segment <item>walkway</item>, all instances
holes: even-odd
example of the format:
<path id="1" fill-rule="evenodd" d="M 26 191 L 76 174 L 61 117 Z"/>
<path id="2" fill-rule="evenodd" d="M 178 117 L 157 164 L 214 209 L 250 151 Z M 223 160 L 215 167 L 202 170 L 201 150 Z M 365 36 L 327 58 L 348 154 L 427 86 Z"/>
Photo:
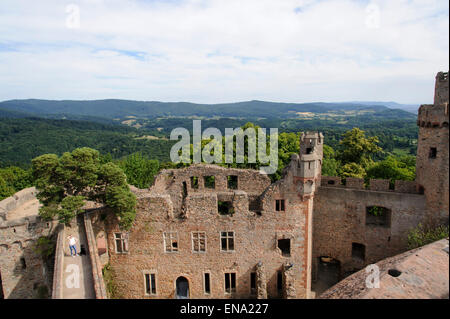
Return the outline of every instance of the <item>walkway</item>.
<path id="1" fill-rule="evenodd" d="M 63 268 L 63 289 L 62 293 L 63 299 L 95 299 L 95 295 L 94 284 L 92 274 L 92 269 L 87 242 L 85 228 L 82 215 L 80 215 L 75 222 L 71 223 L 71 227 L 65 227 L 64 249 Z M 84 247 L 84 251 L 81 251 L 82 255 L 73 257 L 71 256 L 67 238 L 70 235 L 74 236 L 78 241 L 76 245 L 77 251 L 80 254 L 80 247 Z"/>

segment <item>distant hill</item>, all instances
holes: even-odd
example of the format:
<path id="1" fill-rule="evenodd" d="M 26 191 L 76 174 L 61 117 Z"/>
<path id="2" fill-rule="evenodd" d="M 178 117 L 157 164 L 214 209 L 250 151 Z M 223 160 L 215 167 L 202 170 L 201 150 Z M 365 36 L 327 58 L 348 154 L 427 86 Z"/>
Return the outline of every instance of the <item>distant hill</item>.
<path id="1" fill-rule="evenodd" d="M 399 109 L 412 113 L 417 114 L 420 106 L 419 104 L 401 104 L 394 102 L 384 102 L 364 101 L 356 101 L 352 102 L 348 102 L 350 103 L 354 103 L 360 105 L 382 105 L 392 109 Z"/>
<path id="2" fill-rule="evenodd" d="M 319 103 L 286 103 L 259 101 L 255 100 L 243 102 L 219 104 L 198 104 L 186 102 L 170 102 L 119 100 L 115 99 L 83 101 L 77 101 L 65 100 L 61 101 L 31 99 L 27 100 L 12 100 L 0 102 L 0 117 L 16 117 L 35 116 L 49 118 L 65 118 L 81 120 L 95 117 L 97 122 L 101 119 L 123 119 L 130 116 L 141 118 L 174 117 L 200 117 L 211 118 L 215 117 L 262 118 L 278 118 L 282 119 L 310 117 L 314 115 L 329 116 L 349 116 L 365 114 L 372 114 L 378 118 L 391 119 L 415 119 L 415 115 L 400 109 L 394 109 L 389 105 L 383 105 L 378 102 Z"/>

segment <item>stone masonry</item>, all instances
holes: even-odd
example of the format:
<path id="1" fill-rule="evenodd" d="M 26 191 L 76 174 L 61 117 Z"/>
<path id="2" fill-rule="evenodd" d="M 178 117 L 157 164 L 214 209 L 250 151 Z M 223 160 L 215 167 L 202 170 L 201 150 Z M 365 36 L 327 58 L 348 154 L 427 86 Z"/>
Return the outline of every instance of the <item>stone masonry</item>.
<path id="1" fill-rule="evenodd" d="M 110 261 L 116 275 L 114 279 L 123 298 L 179 298 L 178 283 L 187 281 L 189 289 L 187 296 L 191 298 L 309 298 L 311 283 L 310 275 L 312 235 L 311 231 L 313 199 L 316 187 L 320 181 L 323 135 L 315 133 L 307 133 L 302 136 L 302 147 L 299 155 L 294 155 L 281 180 L 272 184 L 267 176 L 253 170 L 230 169 L 217 166 L 200 164 L 177 170 L 164 170 L 156 178 L 153 186 L 147 191 L 138 191 L 138 214 L 130 233 L 122 234 L 114 218 L 110 213 L 106 224 Z M 127 252 L 122 251 L 122 246 L 116 238 L 127 238 Z M 220 213 L 220 206 L 224 202 L 230 204 L 228 213 Z M 228 184 L 229 176 L 234 176 L 237 183 L 233 185 Z M 231 248 L 226 246 L 225 235 L 232 240 Z M 198 236 L 202 236 L 203 242 L 198 250 Z M 214 175 L 214 185 L 209 181 Z M 150 283 L 152 274 L 154 283 Z"/>

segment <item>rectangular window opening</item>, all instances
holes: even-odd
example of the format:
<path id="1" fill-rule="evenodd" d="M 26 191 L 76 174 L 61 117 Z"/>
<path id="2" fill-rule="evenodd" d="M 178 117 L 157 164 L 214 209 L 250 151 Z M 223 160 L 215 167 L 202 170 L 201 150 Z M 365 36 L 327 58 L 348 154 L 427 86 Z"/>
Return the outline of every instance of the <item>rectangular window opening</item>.
<path id="1" fill-rule="evenodd" d="M 196 189 L 198 189 L 199 185 L 198 187 L 199 184 L 198 183 L 198 178 L 197 176 L 193 176 L 189 179 L 191 179 L 191 188 Z"/>
<path id="2" fill-rule="evenodd" d="M 280 199 L 276 200 L 276 211 L 285 211 L 285 200 L 283 199 Z"/>
<path id="3" fill-rule="evenodd" d="M 232 215 L 234 214 L 234 210 L 233 205 L 231 201 L 218 201 L 218 213 L 221 215 Z"/>
<path id="4" fill-rule="evenodd" d="M 234 251 L 234 232 L 221 232 L 221 250 L 224 251 Z"/>
<path id="5" fill-rule="evenodd" d="M 149 274 L 145 274 L 145 284 L 146 294 L 151 295 L 156 295 L 156 275 L 153 273 Z"/>
<path id="6" fill-rule="evenodd" d="M 193 232 L 192 235 L 192 241 L 193 251 L 196 252 L 205 252 L 206 250 L 206 233 L 204 232 Z"/>
<path id="7" fill-rule="evenodd" d="M 116 252 L 117 253 L 127 253 L 128 251 L 128 235 L 125 233 L 115 233 Z"/>
<path id="8" fill-rule="evenodd" d="M 165 252 L 177 252 L 178 250 L 178 233 L 176 232 L 165 232 L 164 235 L 164 240 Z"/>
<path id="9" fill-rule="evenodd" d="M 358 243 L 352 243 L 352 258 L 357 259 L 364 261 L 365 259 L 365 245 Z"/>
<path id="10" fill-rule="evenodd" d="M 209 294 L 211 293 L 210 284 L 210 274 L 208 273 L 204 273 L 204 292 L 205 294 Z"/>
<path id="11" fill-rule="evenodd" d="M 238 189 L 238 176 L 232 175 L 228 176 L 227 177 L 227 185 L 228 189 Z"/>
<path id="12" fill-rule="evenodd" d="M 215 176 L 204 176 L 204 182 L 205 188 L 214 189 L 215 187 Z"/>
<path id="13" fill-rule="evenodd" d="M 384 207 L 378 206 L 367 206 L 366 209 L 366 225 L 369 226 L 373 226 L 390 227 L 391 211 L 390 209 Z"/>
<path id="14" fill-rule="evenodd" d="M 282 256 L 286 257 L 290 257 L 290 239 L 279 239 L 278 242 L 278 248 L 281 250 Z"/>
<path id="15" fill-rule="evenodd" d="M 256 295 L 257 290 L 256 286 L 256 272 L 251 272 L 250 277 L 250 292 L 252 295 Z"/>
<path id="16" fill-rule="evenodd" d="M 230 294 L 236 291 L 236 274 L 234 273 L 225 273 L 225 292 L 229 294 Z"/>
<path id="17" fill-rule="evenodd" d="M 429 158 L 436 158 L 437 154 L 437 148 L 433 147 L 431 147 L 429 153 Z"/>

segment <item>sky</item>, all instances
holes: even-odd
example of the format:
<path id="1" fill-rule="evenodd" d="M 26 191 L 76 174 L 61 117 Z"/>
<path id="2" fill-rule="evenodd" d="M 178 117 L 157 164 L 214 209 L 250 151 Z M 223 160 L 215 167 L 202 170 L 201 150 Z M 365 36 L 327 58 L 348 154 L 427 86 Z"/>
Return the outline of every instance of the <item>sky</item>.
<path id="1" fill-rule="evenodd" d="M 0 0 L 0 100 L 36 98 L 63 100 L 87 100 L 111 98 L 166 102 L 185 101 L 197 103 L 222 103 L 255 100 L 286 102 L 393 101 L 406 104 L 433 103 L 435 73 L 449 70 L 449 3 L 445 0 L 382 0 L 376 1 L 348 0 L 79 0 Z"/>

